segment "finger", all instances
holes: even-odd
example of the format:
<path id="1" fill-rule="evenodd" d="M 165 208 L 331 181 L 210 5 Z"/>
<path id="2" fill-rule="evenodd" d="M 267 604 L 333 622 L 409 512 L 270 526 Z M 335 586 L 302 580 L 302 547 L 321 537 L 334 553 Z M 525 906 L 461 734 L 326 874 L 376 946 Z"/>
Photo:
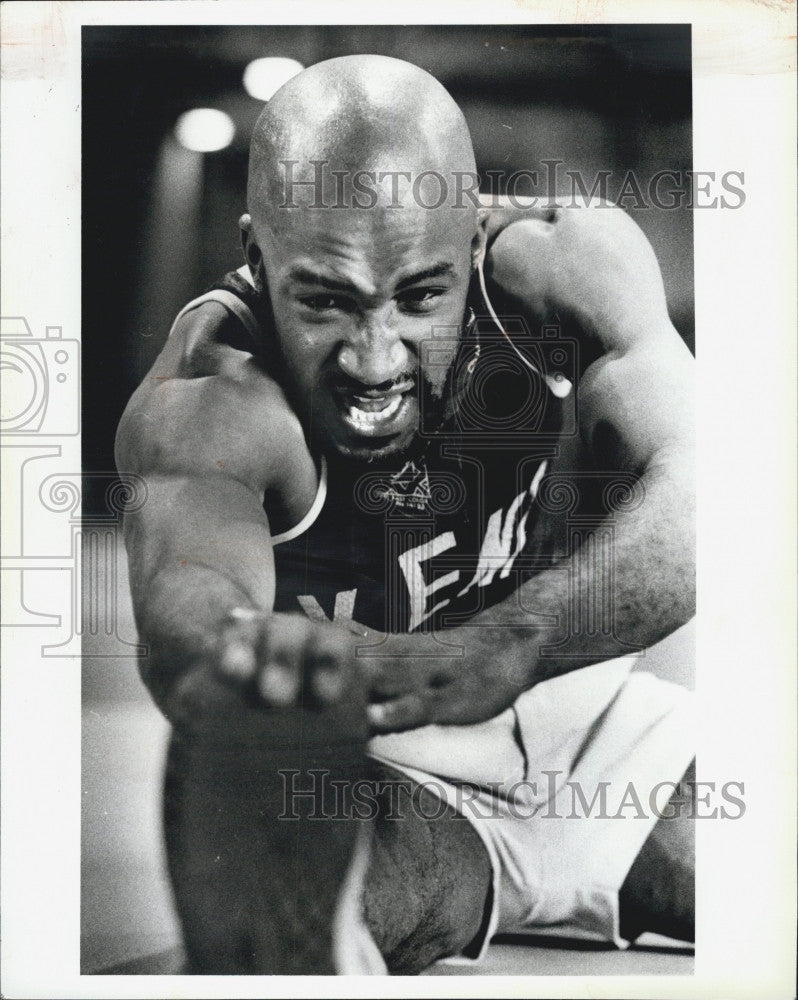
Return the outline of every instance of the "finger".
<path id="1" fill-rule="evenodd" d="M 226 620 L 226 624 L 235 625 L 241 628 L 249 628 L 254 633 L 257 629 L 258 624 L 264 617 L 262 613 L 248 607 L 234 607 L 229 613 Z"/>
<path id="2" fill-rule="evenodd" d="M 426 724 L 429 720 L 429 706 L 427 700 L 417 693 L 412 693 L 397 699 L 367 706 L 367 717 L 373 732 L 394 732 L 416 728 Z"/>
<path id="3" fill-rule="evenodd" d="M 251 680 L 255 673 L 257 662 L 255 647 L 260 626 L 258 613 L 249 608 L 237 608 L 232 610 L 222 626 L 218 652 L 218 665 L 221 673 L 227 678 L 241 682 Z"/>
<path id="4" fill-rule="evenodd" d="M 265 618 L 258 636 L 256 649 L 258 661 L 264 664 L 276 659 L 286 663 L 298 663 L 301 659 L 310 636 L 312 622 L 302 616 L 278 613 Z"/>
<path id="5" fill-rule="evenodd" d="M 349 636 L 336 629 L 315 630 L 308 640 L 306 671 L 308 693 L 315 702 L 322 705 L 338 701 L 343 695 L 349 675 L 349 662 L 353 657 L 352 643 Z"/>
<path id="6" fill-rule="evenodd" d="M 364 675 L 369 692 L 373 697 L 381 699 L 393 699 L 410 692 L 417 686 L 413 681 L 408 665 L 400 661 L 384 660 L 365 660 L 359 662 Z"/>
<path id="7" fill-rule="evenodd" d="M 257 663 L 254 650 L 251 645 L 243 642 L 227 640 L 224 644 L 219 657 L 219 664 L 222 674 L 231 679 L 244 682 L 251 680 L 255 673 Z"/>
<path id="8" fill-rule="evenodd" d="M 321 660 L 315 664 L 310 676 L 310 694 L 314 699 L 322 704 L 329 704 L 337 701 L 342 697 L 345 684 L 345 675 L 338 662 Z"/>
<path id="9" fill-rule="evenodd" d="M 264 701 L 275 707 L 285 707 L 292 704 L 298 699 L 302 682 L 309 624 L 301 616 L 275 615 L 269 619 L 260 637 L 258 648 L 258 659 L 261 665 L 256 682 L 257 690 Z"/>
<path id="10" fill-rule="evenodd" d="M 258 677 L 257 686 L 259 694 L 267 703 L 276 707 L 285 707 L 294 703 L 298 698 L 300 686 L 300 674 L 298 669 L 294 669 L 279 662 L 269 662 L 261 670 Z"/>

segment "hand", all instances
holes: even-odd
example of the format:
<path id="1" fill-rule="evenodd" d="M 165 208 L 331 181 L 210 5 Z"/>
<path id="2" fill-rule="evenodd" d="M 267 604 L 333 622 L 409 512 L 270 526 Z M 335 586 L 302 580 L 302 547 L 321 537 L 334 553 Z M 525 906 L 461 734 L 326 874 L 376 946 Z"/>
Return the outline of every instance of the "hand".
<path id="1" fill-rule="evenodd" d="M 520 642 L 517 633 L 498 626 L 447 629 L 442 641 L 433 634 L 382 634 L 366 630 L 357 636 L 332 624 L 318 624 L 299 615 L 274 614 L 265 615 L 241 608 L 231 614 L 222 631 L 217 656 L 217 672 L 224 683 L 244 686 L 270 708 L 288 707 L 300 700 L 308 707 L 322 707 L 343 699 L 367 694 L 369 703 L 364 713 L 374 734 L 406 730 L 429 724 L 466 724 L 490 719 L 508 707 L 531 683 L 537 645 L 528 631 Z M 464 655 L 448 655 L 460 646 Z"/>
<path id="2" fill-rule="evenodd" d="M 372 730 L 377 733 L 407 730 L 429 724 L 471 724 L 494 717 L 512 704 L 532 683 L 537 646 L 533 632 L 525 630 L 520 640 L 517 632 L 498 626 L 452 628 L 439 636 L 431 634 L 388 635 L 381 645 L 359 645 L 358 659 L 367 678 L 370 696 L 367 714 Z M 460 645 L 463 655 L 447 655 L 455 652 Z"/>
<path id="3" fill-rule="evenodd" d="M 354 689 L 362 685 L 355 669 L 354 637 L 337 626 L 317 623 L 299 614 L 265 614 L 242 608 L 233 611 L 223 625 L 215 659 L 215 665 L 219 678 L 228 684 L 244 687 L 269 707 L 282 708 L 301 702 L 303 706 L 320 708 L 354 695 Z"/>
<path id="4" fill-rule="evenodd" d="M 534 322 L 550 321 L 554 317 L 574 320 L 586 332 L 605 339 L 620 332 L 669 323 L 663 283 L 656 256 L 641 229 L 622 209 L 603 202 L 592 206 L 516 208 L 505 206 L 490 210 L 486 225 L 489 247 L 484 270 L 491 287 Z"/>

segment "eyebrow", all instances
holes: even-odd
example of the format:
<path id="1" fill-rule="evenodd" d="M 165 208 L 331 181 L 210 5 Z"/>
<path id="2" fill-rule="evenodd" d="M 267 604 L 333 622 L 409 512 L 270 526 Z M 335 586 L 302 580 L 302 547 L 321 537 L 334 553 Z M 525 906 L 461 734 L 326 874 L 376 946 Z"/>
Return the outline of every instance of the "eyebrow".
<path id="1" fill-rule="evenodd" d="M 397 285 L 396 290 L 399 291 L 409 286 L 421 281 L 441 277 L 448 277 L 453 273 L 454 269 L 453 265 L 448 262 L 440 262 L 428 268 L 413 273 L 400 280 Z"/>
<path id="2" fill-rule="evenodd" d="M 289 280 L 322 287 L 327 290 L 341 292 L 347 294 L 369 294 L 364 290 L 349 280 L 335 278 L 302 265 L 297 265 L 291 269 L 288 275 Z M 400 291 L 421 281 L 441 277 L 449 277 L 455 269 L 450 262 L 441 262 L 427 268 L 411 273 L 400 280 L 396 287 L 396 291 Z"/>
<path id="3" fill-rule="evenodd" d="M 309 285 L 317 285 L 329 290 L 350 293 L 359 293 L 364 291 L 350 281 L 335 278 L 325 274 L 314 271 L 307 267 L 299 265 L 292 267 L 288 275 L 289 280 Z"/>

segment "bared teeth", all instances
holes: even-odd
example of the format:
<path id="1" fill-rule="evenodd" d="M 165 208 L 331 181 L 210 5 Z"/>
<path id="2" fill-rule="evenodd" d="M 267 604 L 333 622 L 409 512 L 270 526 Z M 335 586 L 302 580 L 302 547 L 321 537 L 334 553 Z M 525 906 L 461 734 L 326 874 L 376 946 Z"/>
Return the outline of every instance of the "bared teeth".
<path id="1" fill-rule="evenodd" d="M 402 401 L 402 397 L 397 395 L 388 400 L 380 409 L 365 409 L 354 403 L 347 408 L 347 415 L 352 422 L 364 427 L 373 426 L 391 419 L 398 411 Z M 369 399 L 369 403 L 376 402 Z"/>
<path id="2" fill-rule="evenodd" d="M 379 412 L 387 408 L 394 399 L 399 397 L 390 396 L 368 397 L 355 395 L 351 397 L 353 405 L 362 412 L 370 413 L 371 412 Z"/>

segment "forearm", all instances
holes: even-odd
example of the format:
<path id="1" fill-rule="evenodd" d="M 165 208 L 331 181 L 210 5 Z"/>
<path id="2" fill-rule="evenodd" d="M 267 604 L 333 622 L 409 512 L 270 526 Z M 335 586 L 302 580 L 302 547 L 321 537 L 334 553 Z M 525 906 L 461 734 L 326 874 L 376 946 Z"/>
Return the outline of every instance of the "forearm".
<path id="1" fill-rule="evenodd" d="M 255 602 L 240 583 L 218 571 L 197 565 L 188 564 L 159 571 L 139 594 L 133 592 L 138 630 L 146 650 L 140 661 L 141 676 L 156 702 L 167 717 L 173 715 L 172 696 L 176 682 L 191 666 L 204 662 L 210 662 L 216 651 L 223 622 L 234 608 L 256 608 Z"/>
<path id="2" fill-rule="evenodd" d="M 235 480 L 219 476 L 169 476 L 147 473 L 148 500 L 140 510 L 126 514 L 124 527 L 132 600 L 139 635 L 147 650 L 141 662 L 141 674 L 158 705 L 169 716 L 168 698 L 175 680 L 189 667 L 213 654 L 219 640 L 221 625 L 234 607 L 271 611 L 274 597 L 273 560 L 269 526 L 258 497 Z"/>
<path id="3" fill-rule="evenodd" d="M 652 464 L 637 484 L 643 501 L 635 510 L 613 512 L 596 526 L 580 530 L 579 546 L 560 562 L 523 583 L 510 598 L 478 615 L 473 621 L 475 625 L 495 627 L 491 634 L 505 658 L 527 674 L 529 685 L 566 672 L 650 646 L 677 629 L 695 614 L 695 587 L 694 497 L 688 485 L 693 477 L 691 456 L 682 454 L 678 460 Z M 550 624 L 541 625 L 542 615 Z"/>

